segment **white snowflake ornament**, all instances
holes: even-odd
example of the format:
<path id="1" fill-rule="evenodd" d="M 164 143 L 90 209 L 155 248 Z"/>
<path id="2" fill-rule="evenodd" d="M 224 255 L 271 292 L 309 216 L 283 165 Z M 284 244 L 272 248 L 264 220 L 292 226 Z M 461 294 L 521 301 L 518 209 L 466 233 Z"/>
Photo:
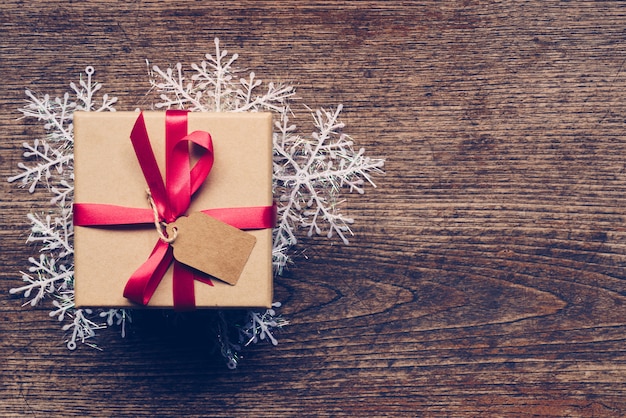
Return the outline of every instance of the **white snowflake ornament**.
<path id="1" fill-rule="evenodd" d="M 30 266 L 27 272 L 20 272 L 25 285 L 10 289 L 10 294 L 20 294 L 29 299 L 26 303 L 35 306 L 43 303 L 46 298 L 52 299 L 51 317 L 55 317 L 60 321 L 71 321 L 62 326 L 62 330 L 71 333 L 66 346 L 73 351 L 77 346 L 77 341 L 84 343 L 95 335 L 96 330 L 107 326 L 98 322 L 98 311 L 75 309 L 73 287 L 74 274 L 73 267 L 73 150 L 73 115 L 75 110 L 90 111 L 115 111 L 113 106 L 118 99 L 107 94 L 99 95 L 102 85 L 93 81 L 94 67 L 88 66 L 77 84 L 72 81 L 69 85 L 72 91 L 55 98 L 46 94 L 42 96 L 26 89 L 27 103 L 20 111 L 27 118 L 33 118 L 42 123 L 46 134 L 44 138 L 35 138 L 32 143 L 24 143 L 26 163 L 18 163 L 20 173 L 9 178 L 8 182 L 17 182 L 21 186 L 27 186 L 32 194 L 38 186 L 45 187 L 52 195 L 49 201 L 51 208 L 46 214 L 30 213 L 26 215 L 32 227 L 26 242 L 38 247 L 40 253 L 38 257 L 29 257 Z M 125 319 L 128 315 L 121 310 L 117 310 L 119 315 Z M 125 324 L 120 322 L 120 326 L 124 329 Z"/>
<path id="2" fill-rule="evenodd" d="M 164 70 L 155 65 L 150 72 L 152 87 L 158 95 L 155 109 L 187 109 L 193 111 L 237 112 L 246 111 L 268 111 L 277 114 L 273 137 L 273 192 L 278 205 L 278 223 L 274 230 L 273 251 L 273 266 L 279 275 L 290 260 L 290 251 L 297 242 L 298 229 L 306 229 L 309 236 L 314 233 L 325 234 L 330 238 L 336 234 L 347 244 L 347 236 L 352 234 L 349 225 L 355 221 L 339 212 L 340 201 L 339 196 L 342 191 L 363 193 L 365 182 L 375 186 L 371 178 L 372 173 L 381 173 L 385 160 L 366 157 L 362 148 L 354 152 L 352 138 L 342 132 L 344 125 L 339 119 L 341 104 L 333 112 L 322 109 L 311 111 L 315 129 L 309 137 L 298 134 L 298 127 L 290 121 L 291 109 L 289 101 L 295 97 L 294 86 L 269 84 L 265 85 L 252 71 L 245 77 L 235 77 L 241 72 L 234 67 L 238 54 L 229 57 L 226 50 L 221 50 L 217 37 L 215 43 L 215 55 L 207 54 L 201 64 L 191 64 L 192 76 L 186 75 L 180 63 Z"/>

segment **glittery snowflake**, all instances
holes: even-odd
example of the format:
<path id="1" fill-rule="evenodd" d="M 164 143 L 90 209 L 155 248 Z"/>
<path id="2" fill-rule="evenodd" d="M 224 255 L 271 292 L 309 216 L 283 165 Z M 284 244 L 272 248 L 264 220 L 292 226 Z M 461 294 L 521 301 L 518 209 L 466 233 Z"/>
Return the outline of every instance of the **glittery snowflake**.
<path id="1" fill-rule="evenodd" d="M 30 257 L 28 271 L 21 274 L 24 285 L 9 290 L 11 294 L 22 294 L 31 306 L 36 306 L 47 298 L 52 299 L 52 309 L 49 315 L 67 323 L 61 328 L 68 333 L 67 347 L 73 351 L 79 342 L 84 343 L 95 335 L 95 331 L 107 326 L 98 322 L 99 313 L 89 309 L 75 309 L 73 286 L 73 231 L 72 214 L 73 192 L 73 114 L 75 110 L 90 111 L 113 111 L 117 98 L 104 94 L 99 96 L 102 85 L 92 80 L 93 67 L 87 67 L 78 84 L 70 83 L 71 91 L 60 97 L 52 98 L 48 95 L 39 96 L 28 89 L 25 93 L 28 99 L 25 106 L 19 109 L 26 118 L 33 118 L 42 123 L 46 136 L 23 144 L 26 163 L 18 163 L 20 173 L 8 179 L 9 182 L 17 182 L 32 193 L 39 187 L 45 187 L 52 195 L 50 202 L 53 208 L 45 213 L 30 213 L 26 215 L 32 226 L 27 242 L 37 246 L 40 253 L 38 257 Z M 118 324 L 124 328 L 128 313 L 118 310 L 113 314 L 125 319 Z"/>
<path id="2" fill-rule="evenodd" d="M 339 212 L 341 191 L 364 193 L 365 183 L 373 184 L 370 174 L 382 171 L 383 160 L 366 158 L 363 149 L 354 151 L 352 138 L 341 132 L 345 125 L 338 120 L 341 109 L 311 111 L 315 131 L 308 136 L 298 134 L 297 126 L 289 121 L 292 116 L 290 101 L 295 95 L 294 87 L 285 84 L 263 83 L 252 71 L 243 77 L 234 65 L 239 56 L 220 49 L 219 41 L 215 38 L 215 55 L 207 54 L 206 61 L 191 65 L 192 75 L 187 77 L 180 64 L 164 70 L 154 65 L 149 72 L 152 89 L 158 96 L 153 107 L 160 109 L 187 109 L 192 111 L 243 112 L 268 111 L 277 114 L 274 133 L 273 191 L 278 205 L 278 222 L 274 231 L 273 262 L 276 273 L 280 274 L 289 261 L 300 229 L 309 234 L 337 235 L 346 243 L 353 220 Z M 50 203 L 54 207 L 47 213 L 26 215 L 31 223 L 31 232 L 27 241 L 39 247 L 40 256 L 29 258 L 30 268 L 22 274 L 23 286 L 11 289 L 10 293 L 23 295 L 32 307 L 51 297 L 53 307 L 49 315 L 67 323 L 62 328 L 67 334 L 67 348 L 74 350 L 79 342 L 98 348 L 89 342 L 96 330 L 115 325 L 120 327 L 123 336 L 131 319 L 129 310 L 115 309 L 102 310 L 76 309 L 74 305 L 73 278 L 72 215 L 73 191 L 73 130 L 72 119 L 74 110 L 95 111 L 113 111 L 117 99 L 106 94 L 98 96 L 102 84 L 92 81 L 93 68 L 88 66 L 78 85 L 70 83 L 72 92 L 53 99 L 49 95 L 39 96 L 27 89 L 28 103 L 20 110 L 26 118 L 35 118 L 43 124 L 47 137 L 23 144 L 27 163 L 18 164 L 20 173 L 7 180 L 27 187 L 32 194 L 38 187 L 45 187 L 51 194 Z M 275 302 L 272 308 L 264 311 L 216 312 L 216 341 L 230 368 L 236 368 L 243 347 L 261 341 L 277 344 L 274 333 L 289 323 L 275 312 L 281 303 Z"/>
<path id="3" fill-rule="evenodd" d="M 232 319 L 232 310 L 230 313 L 231 317 L 227 318 L 225 311 L 219 311 L 217 317 L 217 328 L 216 332 L 220 348 L 220 352 L 223 357 L 227 359 L 227 366 L 232 369 L 236 368 L 240 359 L 240 353 L 243 347 L 263 341 L 268 341 L 275 345 L 279 344 L 273 333 L 290 323 L 275 312 L 275 308 L 281 307 L 281 302 L 274 302 L 271 308 L 261 312 L 250 310 L 247 311 L 242 325 L 234 327 L 237 335 L 233 335 L 233 328 L 230 324 L 235 323 L 239 323 L 240 318 Z"/>

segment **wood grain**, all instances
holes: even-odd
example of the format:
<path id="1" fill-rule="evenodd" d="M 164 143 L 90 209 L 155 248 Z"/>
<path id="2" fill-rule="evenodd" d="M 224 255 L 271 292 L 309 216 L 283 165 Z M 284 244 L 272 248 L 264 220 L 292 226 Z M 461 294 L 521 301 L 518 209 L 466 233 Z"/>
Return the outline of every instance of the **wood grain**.
<path id="1" fill-rule="evenodd" d="M 626 416 L 626 279 L 626 182 L 624 124 L 626 117 L 626 3 L 605 1 L 295 2 L 282 1 L 58 2 L 8 0 L 0 10 L 0 125 L 0 179 L 14 174 L 21 157 L 21 143 L 39 134 L 35 123 L 17 119 L 25 88 L 59 95 L 86 65 L 96 65 L 98 81 L 119 98 L 122 111 L 149 105 L 145 58 L 159 65 L 196 62 L 213 49 L 214 36 L 262 79 L 295 82 L 302 103 L 329 108 L 343 102 L 346 131 L 372 156 L 386 158 L 386 172 L 364 196 L 348 196 L 343 209 L 357 220 L 349 247 L 319 237 L 303 238 L 304 255 L 276 285 L 276 295 L 292 324 L 281 333 L 278 347 L 259 345 L 249 350 L 239 370 L 227 371 L 199 330 L 212 327 L 200 317 L 175 326 L 155 313 L 139 314 L 126 340 L 107 330 L 98 338 L 103 352 L 82 348 L 70 354 L 64 347 L 58 323 L 42 309 L 20 308 L 21 300 L 8 295 L 34 251 L 25 245 L 28 210 L 45 210 L 45 197 L 0 181 L 2 195 L 0 309 L 0 414 L 4 416 L 513 416 Z M 298 124 L 308 130 L 305 109 L 297 111 Z"/>

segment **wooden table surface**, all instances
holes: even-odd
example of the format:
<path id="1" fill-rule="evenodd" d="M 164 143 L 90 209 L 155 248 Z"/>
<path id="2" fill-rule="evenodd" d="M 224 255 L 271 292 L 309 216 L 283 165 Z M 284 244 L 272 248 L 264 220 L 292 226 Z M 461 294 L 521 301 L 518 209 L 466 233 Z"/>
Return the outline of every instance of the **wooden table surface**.
<path id="1" fill-rule="evenodd" d="M 258 345 L 248 350 L 238 370 L 231 371 L 212 353 L 201 331 L 211 325 L 195 322 L 166 330 L 146 318 L 136 320 L 125 340 L 109 329 L 98 336 L 99 351 L 84 347 L 68 352 L 57 320 L 48 317 L 46 309 L 21 308 L 22 300 L 8 293 L 36 250 L 24 244 L 29 230 L 26 212 L 46 208 L 43 192 L 32 194 L 2 180 L 0 278 L 0 415 L 5 416 L 420 416 L 626 416 L 626 162 L 626 67 L 626 3 L 615 1 L 381 1 L 377 2 L 207 1 L 89 1 L 4 1 L 0 13 L 0 180 L 14 175 L 22 158 L 21 144 L 37 135 L 36 123 L 18 119 L 26 87 L 41 93 L 61 94 L 87 65 L 93 65 L 107 91 L 119 97 L 118 110 L 134 110 L 148 89 L 145 58 L 159 65 L 197 62 L 214 49 L 213 38 L 219 37 L 223 47 L 240 55 L 239 64 L 265 80 L 295 83 L 302 104 L 329 108 L 343 103 L 346 130 L 370 156 L 386 158 L 385 175 L 376 177 L 378 188 L 348 197 L 342 209 L 356 220 L 350 246 L 320 237 L 301 240 L 307 256 L 276 281 L 276 297 L 291 324 L 279 336 L 279 346 Z"/>

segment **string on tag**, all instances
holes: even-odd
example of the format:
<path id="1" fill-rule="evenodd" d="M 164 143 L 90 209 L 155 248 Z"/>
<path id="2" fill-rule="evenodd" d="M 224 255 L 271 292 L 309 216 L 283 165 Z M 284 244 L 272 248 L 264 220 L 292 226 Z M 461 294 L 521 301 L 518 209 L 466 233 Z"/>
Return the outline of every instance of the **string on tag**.
<path id="1" fill-rule="evenodd" d="M 164 242 L 170 244 L 174 242 L 177 236 L 177 228 L 175 227 L 172 228 L 172 236 L 168 237 L 162 230 L 167 227 L 167 223 L 159 221 L 159 215 L 155 204 L 149 189 L 146 189 L 147 194 L 149 203 L 151 208 L 153 212 L 154 222 L 155 227 L 160 239 Z"/>

